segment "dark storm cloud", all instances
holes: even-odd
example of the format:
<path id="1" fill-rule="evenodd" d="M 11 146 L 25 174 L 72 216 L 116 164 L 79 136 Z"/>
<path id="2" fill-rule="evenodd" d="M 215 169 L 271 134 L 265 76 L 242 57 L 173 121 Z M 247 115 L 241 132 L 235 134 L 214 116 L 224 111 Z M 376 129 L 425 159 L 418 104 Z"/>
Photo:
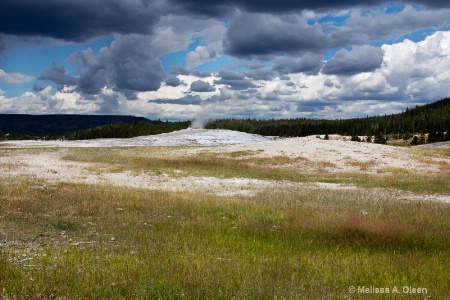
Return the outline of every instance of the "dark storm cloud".
<path id="1" fill-rule="evenodd" d="M 340 50 L 332 59 L 325 64 L 321 71 L 323 74 L 348 76 L 364 72 L 370 72 L 380 67 L 383 59 L 383 53 L 381 49 L 376 47 L 365 45 L 367 46 L 355 46 L 350 52 L 345 49 Z"/>
<path id="2" fill-rule="evenodd" d="M 319 24 L 308 25 L 304 19 L 296 16 L 275 16 L 267 14 L 258 14 L 242 13 L 230 24 L 224 42 L 225 53 L 240 57 L 269 55 L 278 54 L 306 52 L 317 52 L 318 49 L 322 50 L 327 48 L 329 38 L 323 33 L 322 28 Z"/>
<path id="3" fill-rule="evenodd" d="M 80 74 L 78 88 L 82 93 L 91 94 L 97 94 L 103 87 L 108 86 L 120 91 L 125 91 L 124 94 L 128 91 L 154 91 L 158 89 L 165 76 L 160 60 L 156 57 L 148 50 L 151 40 L 151 36 L 131 35 L 125 36 L 118 36 L 115 42 L 112 43 L 110 48 L 102 48 L 99 54 L 95 55 L 91 49 L 86 50 L 74 53 L 69 57 L 68 61 L 78 67 Z"/>
<path id="4" fill-rule="evenodd" d="M 376 6 L 389 1 L 382 0 L 368 0 L 364 1 L 356 0 L 346 0 L 342 1 L 326 0 L 321 1 L 313 0 L 294 1 L 290 0 L 280 0 L 276 1 L 270 0 L 220 0 L 216 1 L 204 0 L 170 0 L 176 7 L 180 7 L 182 11 L 200 15 L 217 16 L 223 16 L 233 11 L 233 8 L 238 8 L 242 11 L 252 12 L 273 13 L 282 13 L 297 12 L 303 10 L 315 10 L 319 11 L 330 10 L 335 10 L 352 7 L 359 7 Z M 420 4 L 429 7 L 450 7 L 449 1 L 435 0 L 430 1 L 424 0 L 409 1 L 405 0 L 399 2 Z"/>
<path id="5" fill-rule="evenodd" d="M 4 39 L 4 37 L 1 33 L 0 36 L 0 55 L 4 50 L 5 52 L 6 47 L 6 43 Z"/>
<path id="6" fill-rule="evenodd" d="M 361 7 L 376 6 L 389 1 L 382 0 L 368 0 L 364 1 L 356 0 L 345 0 L 341 1 L 329 0 L 324 1 L 310 0 L 295 1 L 289 0 L 280 0 L 276 1 L 270 0 L 219 0 L 215 1 L 205 0 L 171 0 L 169 1 L 184 11 L 195 14 L 214 16 L 223 16 L 233 11 L 233 7 L 238 8 L 242 11 L 252 12 L 273 13 L 282 13 L 297 12 L 303 10 L 315 10 L 319 11 L 330 10 L 335 10 L 352 7 Z M 407 3 L 411 3 L 423 5 L 429 7 L 450 7 L 450 2 L 441 0 L 419 0 L 411 1 L 406 0 L 398 2 Z"/>
<path id="7" fill-rule="evenodd" d="M 306 54 L 300 57 L 284 57 L 275 59 L 274 64 L 274 70 L 280 74 L 299 73 L 303 73 L 311 75 L 318 74 L 323 64 L 322 55 Z"/>
<path id="8" fill-rule="evenodd" d="M 79 82 L 77 86 L 77 90 L 85 94 L 91 94 L 89 95 L 98 94 L 101 90 L 101 89 L 108 85 L 110 72 L 109 55 L 108 49 L 102 48 L 98 56 L 95 55 L 91 49 L 80 51 L 73 54 L 67 59 L 69 63 L 77 66 L 79 74 L 80 72 Z"/>
<path id="9" fill-rule="evenodd" d="M 252 51 L 251 43 L 247 44 L 240 40 L 239 35 L 234 29 L 243 23 L 249 26 L 242 27 L 243 31 L 256 30 L 267 19 L 267 27 L 274 26 L 272 31 L 265 27 L 260 35 L 266 37 L 275 34 L 268 42 L 272 41 L 287 42 L 285 46 L 275 47 L 270 52 L 263 41 L 259 41 L 254 49 L 262 48 L 260 53 L 271 52 L 289 51 L 293 48 L 305 48 L 304 42 L 295 33 L 311 37 L 306 31 L 316 30 L 313 26 L 299 27 L 294 31 L 277 31 L 277 29 L 290 29 L 289 24 L 277 24 L 273 19 L 273 14 L 280 14 L 299 13 L 302 9 L 332 11 L 348 7 L 375 6 L 387 2 L 382 0 L 366 0 L 322 1 L 308 0 L 302 1 L 282 0 L 278 1 L 266 0 L 261 1 L 249 0 L 242 1 L 230 0 L 211 1 L 207 0 L 173 0 L 165 1 L 131 0 L 127 1 L 115 0 L 42 0 L 38 1 L 22 0 L 5 0 L 1 2 L 0 17 L 0 33 L 16 36 L 24 36 L 47 37 L 69 41 L 85 41 L 89 39 L 114 33 L 127 34 L 135 33 L 144 34 L 150 34 L 157 23 L 167 16 L 174 15 L 180 16 L 184 15 L 188 18 L 190 14 L 197 14 L 205 16 L 217 17 L 227 15 L 232 16 L 237 9 L 245 13 L 232 22 L 227 41 L 229 54 L 244 55 Z M 450 1 L 430 0 L 417 0 L 413 2 L 407 1 L 401 2 L 421 4 L 428 7 L 450 7 Z M 250 18 L 251 13 L 257 13 L 257 17 Z M 406 23 L 419 21 L 413 19 Z M 261 54 L 255 50 L 256 55 Z M 368 24 L 364 27 L 368 30 Z M 0 38 L 0 50 L 2 45 Z"/>
<path id="10" fill-rule="evenodd" d="M 72 86 L 77 85 L 78 83 L 78 79 L 67 74 L 64 66 L 61 66 L 54 64 L 51 68 L 45 71 L 38 79 L 41 80 L 49 80 L 55 83 L 55 84 L 65 86 L 65 85 Z"/>
<path id="11" fill-rule="evenodd" d="M 136 91 L 153 91 L 159 89 L 161 83 L 165 76 L 160 60 L 151 52 L 151 44 L 152 38 L 149 36 L 133 35 L 119 36 L 110 48 L 110 58 L 111 63 L 114 68 L 115 80 L 115 86 L 119 89 L 128 89 Z"/>
<path id="12" fill-rule="evenodd" d="M 218 73 L 218 77 L 222 78 L 214 81 L 214 84 L 222 84 L 226 85 L 232 90 L 243 90 L 258 87 L 249 80 L 245 78 L 244 74 L 237 73 L 233 71 L 227 69 L 223 69 Z"/>
<path id="13" fill-rule="evenodd" d="M 215 91 L 215 88 L 205 81 L 199 80 L 196 81 L 192 82 L 191 87 L 191 91 L 196 92 L 211 92 Z"/>
<path id="14" fill-rule="evenodd" d="M 38 1 L 22 0 L 11 1 L 7 0 L 1 2 L 0 17 L 0 32 L 20 36 L 34 36 L 49 37 L 69 41 L 84 41 L 94 37 L 116 33 L 145 33 L 150 32 L 152 25 L 156 22 L 158 17 L 153 9 L 140 0 L 121 1 L 115 0 L 104 1 L 100 0 L 42 0 Z"/>

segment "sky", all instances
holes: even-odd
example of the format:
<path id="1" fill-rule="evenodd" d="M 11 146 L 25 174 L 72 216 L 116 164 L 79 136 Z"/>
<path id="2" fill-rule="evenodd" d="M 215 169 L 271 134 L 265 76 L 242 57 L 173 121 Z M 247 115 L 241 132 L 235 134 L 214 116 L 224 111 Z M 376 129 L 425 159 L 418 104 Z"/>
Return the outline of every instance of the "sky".
<path id="1" fill-rule="evenodd" d="M 235 118 L 318 118 L 333 119 L 362 117 L 400 112 L 408 107 L 434 102 L 450 95 L 450 0 L 425 0 L 388 2 L 381 0 L 322 0 L 241 0 L 39 0 L 0 0 L 0 113 L 45 114 L 111 114 L 143 116 L 150 119 L 177 120 Z"/>

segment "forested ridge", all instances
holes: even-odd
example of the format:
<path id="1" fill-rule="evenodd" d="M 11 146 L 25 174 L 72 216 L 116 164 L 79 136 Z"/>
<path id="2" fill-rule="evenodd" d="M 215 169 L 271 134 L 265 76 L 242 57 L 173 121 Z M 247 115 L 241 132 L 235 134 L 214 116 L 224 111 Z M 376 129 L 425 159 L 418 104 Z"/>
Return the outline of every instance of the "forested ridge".
<path id="1" fill-rule="evenodd" d="M 70 140 L 77 140 L 101 138 L 129 138 L 139 136 L 161 134 L 188 128 L 191 123 L 190 121 L 178 122 L 163 122 L 159 121 L 157 122 L 139 122 L 131 124 L 122 124 L 122 123 L 107 125 L 99 127 L 71 132 L 66 135 L 66 138 Z"/>
<path id="2" fill-rule="evenodd" d="M 429 142 L 441 141 L 449 138 L 449 135 L 445 136 L 444 132 L 449 132 L 450 126 L 450 98 L 445 98 L 433 103 L 415 107 L 414 109 L 406 108 L 402 113 L 362 118 L 342 119 L 327 120 L 329 119 L 308 119 L 304 118 L 290 119 L 272 119 L 268 120 L 246 119 L 222 119 L 209 121 L 205 128 L 210 129 L 226 129 L 240 131 L 250 133 L 270 136 L 297 137 L 319 134 L 336 134 L 354 136 L 395 136 L 398 138 L 407 138 L 413 135 L 429 134 Z"/>
<path id="3" fill-rule="evenodd" d="M 67 133 L 84 129 L 100 127 L 106 125 L 121 123 L 126 124 L 130 124 L 140 122 L 153 122 L 143 117 L 112 115 L 78 115 L 56 114 L 40 115 L 18 114 L 0 114 L 0 140 L 29 139 L 54 139 L 63 138 Z"/>

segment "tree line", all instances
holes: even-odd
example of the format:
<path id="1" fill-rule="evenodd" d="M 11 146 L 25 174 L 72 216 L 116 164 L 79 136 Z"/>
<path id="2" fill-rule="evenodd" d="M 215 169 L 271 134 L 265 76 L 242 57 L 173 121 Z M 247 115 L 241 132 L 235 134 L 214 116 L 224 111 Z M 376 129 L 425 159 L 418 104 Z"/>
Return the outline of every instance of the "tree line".
<path id="1" fill-rule="evenodd" d="M 449 140 L 450 122 L 450 98 L 445 98 L 434 103 L 418 106 L 412 109 L 408 108 L 404 111 L 400 113 L 381 116 L 377 116 L 362 118 L 355 118 L 342 120 L 338 119 L 331 120 L 327 119 L 308 119 L 304 118 L 290 119 L 272 119 L 268 120 L 248 119 L 223 119 L 211 120 L 205 127 L 209 129 L 226 129 L 269 136 L 298 137 L 313 135 L 336 134 L 351 136 L 369 136 L 377 142 L 384 143 L 388 137 L 393 137 L 399 139 L 409 139 L 415 136 L 419 136 L 427 134 L 427 138 L 426 142 L 435 142 Z"/>

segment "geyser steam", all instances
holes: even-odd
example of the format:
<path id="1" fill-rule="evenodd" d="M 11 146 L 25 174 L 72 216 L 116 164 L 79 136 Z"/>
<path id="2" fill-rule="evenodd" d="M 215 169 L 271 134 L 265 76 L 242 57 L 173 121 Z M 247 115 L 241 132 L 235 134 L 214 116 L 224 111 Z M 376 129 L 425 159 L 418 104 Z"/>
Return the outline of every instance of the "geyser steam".
<path id="1" fill-rule="evenodd" d="M 191 126 L 190 127 L 194 129 L 203 129 L 209 120 L 208 118 L 202 117 L 197 117 L 191 122 Z"/>

